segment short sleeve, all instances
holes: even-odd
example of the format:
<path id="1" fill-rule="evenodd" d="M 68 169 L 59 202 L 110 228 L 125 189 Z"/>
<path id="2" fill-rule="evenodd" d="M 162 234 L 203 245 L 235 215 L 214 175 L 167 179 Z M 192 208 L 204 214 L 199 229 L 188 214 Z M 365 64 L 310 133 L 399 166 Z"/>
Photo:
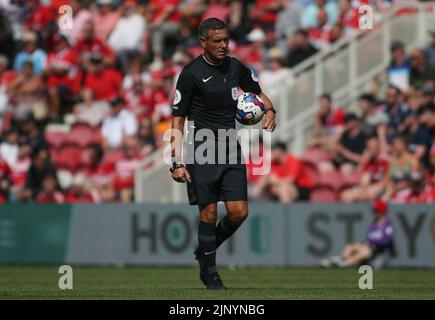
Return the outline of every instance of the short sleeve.
<path id="1" fill-rule="evenodd" d="M 239 64 L 240 68 L 239 79 L 239 85 L 242 90 L 246 92 L 251 92 L 256 94 L 260 94 L 261 93 L 261 89 L 258 82 L 258 79 L 254 72 L 246 66 L 239 61 L 237 60 Z"/>
<path id="2" fill-rule="evenodd" d="M 193 95 L 194 85 L 193 77 L 190 73 L 185 70 L 183 70 L 180 75 L 177 82 L 175 95 L 172 108 L 172 116 L 186 116 L 190 108 L 192 96 Z"/>

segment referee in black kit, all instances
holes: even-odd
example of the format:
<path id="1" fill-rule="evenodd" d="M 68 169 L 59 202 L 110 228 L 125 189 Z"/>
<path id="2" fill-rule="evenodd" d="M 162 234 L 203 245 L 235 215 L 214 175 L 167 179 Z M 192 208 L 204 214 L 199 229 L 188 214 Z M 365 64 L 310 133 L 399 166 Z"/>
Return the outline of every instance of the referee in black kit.
<path id="1" fill-rule="evenodd" d="M 237 141 L 237 163 L 228 160 L 228 148 L 222 149 L 218 137 L 218 129 L 230 129 L 234 132 L 237 101 L 237 88 L 260 95 L 265 103 L 266 111 L 262 121 L 263 128 L 273 132 L 275 125 L 275 111 L 270 100 L 261 91 L 257 78 L 251 70 L 234 57 L 227 57 L 229 38 L 229 33 L 225 22 L 215 18 L 211 18 L 202 22 L 199 28 L 199 38 L 205 51 L 182 70 L 177 83 L 172 113 L 172 132 L 171 136 L 172 158 L 171 176 L 177 182 L 187 182 L 187 191 L 190 205 L 199 205 L 200 217 L 198 232 L 199 245 L 194 253 L 200 267 L 200 278 L 208 289 L 226 289 L 216 269 L 216 249 L 239 228 L 248 215 L 247 188 L 247 179 L 245 163 L 241 161 L 241 149 Z M 226 153 L 225 163 L 214 161 L 199 164 L 195 158 L 193 163 L 183 165 L 181 154 L 181 140 L 173 133 L 183 133 L 186 115 L 195 135 L 201 129 L 208 129 L 215 133 L 215 160 L 219 153 Z M 224 201 L 227 214 L 217 225 L 217 201 Z M 199 142 L 194 141 L 194 151 L 199 146 Z M 235 139 L 227 136 L 224 140 Z"/>

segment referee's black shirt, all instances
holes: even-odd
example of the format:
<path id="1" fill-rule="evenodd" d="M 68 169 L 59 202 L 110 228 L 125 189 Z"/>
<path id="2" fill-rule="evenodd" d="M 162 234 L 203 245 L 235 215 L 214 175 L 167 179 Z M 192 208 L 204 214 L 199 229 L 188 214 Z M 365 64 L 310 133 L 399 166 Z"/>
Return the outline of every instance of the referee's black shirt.
<path id="1" fill-rule="evenodd" d="M 189 121 L 194 121 L 195 131 L 205 128 L 215 131 L 218 129 L 228 129 L 235 128 L 235 115 L 237 103 L 237 88 L 239 87 L 246 92 L 252 92 L 259 95 L 261 91 L 257 78 L 251 70 L 234 57 L 227 57 L 218 65 L 211 64 L 201 55 L 184 67 L 177 82 L 176 91 L 172 111 L 172 116 L 187 116 Z"/>

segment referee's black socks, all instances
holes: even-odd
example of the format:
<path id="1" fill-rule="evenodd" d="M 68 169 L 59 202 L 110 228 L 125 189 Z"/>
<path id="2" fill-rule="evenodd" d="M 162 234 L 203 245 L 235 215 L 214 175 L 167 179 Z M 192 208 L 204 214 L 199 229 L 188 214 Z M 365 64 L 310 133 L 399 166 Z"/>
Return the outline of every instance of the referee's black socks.
<path id="1" fill-rule="evenodd" d="M 203 254 L 203 258 L 204 266 L 208 273 L 212 273 L 216 271 L 216 242 L 215 223 L 209 223 L 200 221 L 198 231 L 198 238 L 199 246 Z"/>
<path id="2" fill-rule="evenodd" d="M 227 239 L 233 235 L 243 222 L 245 220 L 233 220 L 227 215 L 221 219 L 216 228 L 216 248 L 217 248 Z"/>

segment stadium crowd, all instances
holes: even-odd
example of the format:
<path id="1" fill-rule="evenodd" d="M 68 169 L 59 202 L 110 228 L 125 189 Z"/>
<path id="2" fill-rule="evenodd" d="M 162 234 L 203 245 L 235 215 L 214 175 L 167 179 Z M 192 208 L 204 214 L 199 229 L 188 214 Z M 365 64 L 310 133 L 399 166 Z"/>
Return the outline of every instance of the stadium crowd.
<path id="1" fill-rule="evenodd" d="M 229 26 L 231 55 L 238 57 L 260 75 L 272 77 L 280 70 L 293 67 L 319 51 L 325 50 L 337 40 L 353 33 L 358 27 L 358 5 L 368 1 L 284 0 L 124 0 L 101 0 L 93 1 L 71 0 L 0 0 L 0 202 L 72 203 L 77 202 L 129 202 L 133 200 L 134 172 L 143 159 L 162 145 L 162 135 L 169 126 L 175 83 L 181 69 L 202 51 L 197 35 L 197 27 L 203 19 L 213 16 L 225 20 Z M 398 201 L 433 201 L 433 187 L 435 158 L 434 135 L 434 85 L 435 35 L 433 43 L 425 51 L 417 49 L 407 56 L 401 43 L 392 43 L 393 60 L 386 73 L 387 77 L 398 79 L 397 73 L 405 72 L 410 83 L 405 89 L 391 86 L 383 93 L 381 85 L 360 97 L 358 115 L 346 113 L 335 107 L 328 93 L 321 97 L 315 133 L 310 147 L 301 159 L 288 154 L 284 143 L 274 145 L 272 173 L 264 178 L 250 176 L 250 193 L 253 198 L 288 202 L 300 200 L 342 200 L 347 202 L 369 200 L 381 193 Z M 392 1 L 373 1 L 378 13 L 388 10 Z M 65 11 L 58 11 L 63 5 L 70 5 Z"/>
<path id="2" fill-rule="evenodd" d="M 373 201 L 379 198 L 395 203 L 435 203 L 435 195 L 435 30 L 431 31 L 432 43 L 425 48 L 415 48 L 407 55 L 402 42 L 394 40 L 391 46 L 391 63 L 385 71 L 374 79 L 370 91 L 360 95 L 355 108 L 340 108 L 335 106 L 330 94 L 324 94 L 319 98 L 312 139 L 300 159 L 286 152 L 286 144 L 278 142 L 272 146 L 271 161 L 271 174 L 263 177 L 250 175 L 251 197 L 288 202 L 303 200 L 310 200 L 314 202 L 344 202 Z M 249 173 L 254 166 L 250 164 Z"/>

